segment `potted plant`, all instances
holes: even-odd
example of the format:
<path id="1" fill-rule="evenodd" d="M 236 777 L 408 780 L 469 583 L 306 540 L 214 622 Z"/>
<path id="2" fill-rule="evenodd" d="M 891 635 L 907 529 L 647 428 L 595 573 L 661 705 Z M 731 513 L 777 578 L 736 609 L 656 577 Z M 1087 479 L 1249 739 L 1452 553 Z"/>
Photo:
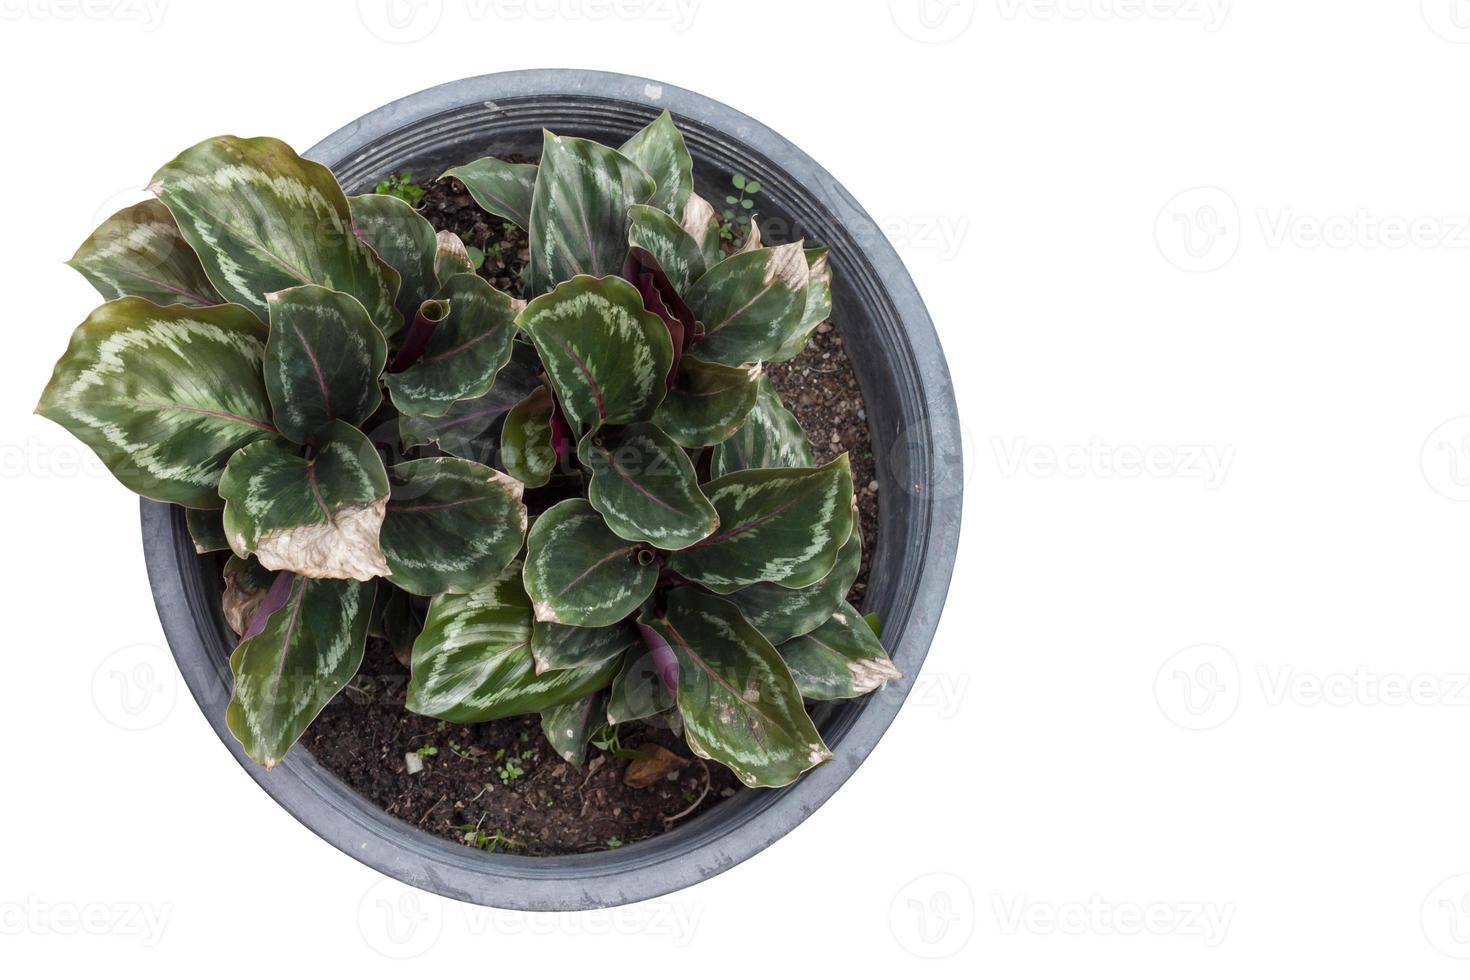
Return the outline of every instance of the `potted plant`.
<path id="1" fill-rule="evenodd" d="M 855 223 L 851 205 L 797 152 L 719 105 L 645 81 L 592 73 L 534 72 L 470 79 L 384 107 L 302 156 L 272 138 L 214 137 L 186 150 L 155 174 L 152 200 L 110 217 L 72 260 L 107 300 L 76 330 L 38 409 L 86 441 L 144 504 L 145 541 L 162 619 L 191 691 L 264 787 L 321 835 L 380 869 L 451 896 L 525 909 L 587 907 L 644 898 L 710 874 L 769 843 L 833 790 L 887 726 L 927 647 L 952 562 L 958 511 L 953 404 L 937 343 L 892 253 Z M 407 663 L 406 689 L 373 698 L 438 727 L 416 750 L 391 761 L 396 779 L 412 780 L 441 749 L 461 760 L 449 810 L 461 816 L 487 791 L 512 796 L 525 764 L 560 773 L 612 759 L 634 790 L 681 788 L 690 805 L 659 816 L 669 831 L 632 844 L 611 832 L 594 853 L 537 855 L 498 823 L 450 824 L 457 833 L 431 837 L 383 812 L 303 751 L 363 738 L 348 697 L 371 642 Z M 880 474 L 902 489 L 883 513 L 867 618 L 846 600 L 862 567 L 861 506 L 877 500 L 854 491 L 850 456 L 820 461 L 768 375 L 832 327 L 851 344 L 872 429 Z M 456 234 L 410 175 L 436 173 L 499 237 Z M 309 726 L 330 705 L 348 715 L 323 738 Z M 527 744 L 528 715 L 546 738 L 547 753 Z"/>

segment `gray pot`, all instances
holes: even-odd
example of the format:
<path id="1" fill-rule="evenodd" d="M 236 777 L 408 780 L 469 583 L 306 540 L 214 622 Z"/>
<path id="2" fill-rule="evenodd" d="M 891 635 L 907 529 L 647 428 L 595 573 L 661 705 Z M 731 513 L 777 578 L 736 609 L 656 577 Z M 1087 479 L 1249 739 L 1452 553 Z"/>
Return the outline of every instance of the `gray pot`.
<path id="1" fill-rule="evenodd" d="M 578 70 L 535 70 L 481 76 L 441 85 L 379 108 L 334 133 L 306 153 L 331 168 L 349 194 L 365 192 L 381 177 L 404 169 L 426 177 L 483 155 L 539 154 L 542 128 L 617 145 L 665 107 L 672 111 L 694 157 L 700 193 L 719 202 L 730 174 L 738 172 L 761 180 L 761 218 L 771 240 L 805 239 L 832 247 L 834 316 L 864 393 L 881 487 L 881 521 L 865 607 L 881 616 L 883 640 L 906 679 L 866 698 L 826 705 L 814 716 L 835 758 L 784 789 L 744 791 L 665 835 L 603 853 L 541 858 L 478 851 L 422 832 L 357 795 L 298 746 L 271 773 L 246 759 L 223 722 L 231 684 L 227 660 L 235 639 L 221 619 L 217 566 L 195 555 L 180 508 L 147 500 L 141 507 L 147 567 L 162 624 L 183 677 L 213 727 L 251 777 L 298 820 L 345 853 L 399 880 L 456 899 L 515 910 L 575 910 L 631 903 L 697 883 L 747 859 L 788 832 L 830 797 L 872 751 L 918 676 L 945 601 L 958 543 L 962 484 L 960 433 L 949 372 L 930 319 L 903 265 L 874 222 L 827 172 L 781 136 L 729 107 L 688 91 L 636 77 Z"/>

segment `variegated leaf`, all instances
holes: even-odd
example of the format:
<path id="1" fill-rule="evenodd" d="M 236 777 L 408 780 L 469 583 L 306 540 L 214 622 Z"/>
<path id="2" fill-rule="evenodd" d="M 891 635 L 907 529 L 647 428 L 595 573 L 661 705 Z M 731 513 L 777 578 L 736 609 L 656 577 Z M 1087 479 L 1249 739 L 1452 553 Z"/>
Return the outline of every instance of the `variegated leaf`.
<path id="1" fill-rule="evenodd" d="M 534 523 L 529 534 L 524 573 L 525 589 L 532 599 L 536 620 L 585 627 L 609 626 L 632 613 L 652 592 L 659 573 L 652 563 L 653 555 L 646 547 L 618 537 L 586 499 L 570 499 L 550 507 Z"/>
<path id="2" fill-rule="evenodd" d="M 379 328 L 391 334 L 402 321 L 394 305 L 399 286 L 398 273 L 354 234 L 349 202 L 327 167 L 299 157 L 289 146 L 275 139 L 223 136 L 206 140 L 188 149 L 155 173 L 150 188 L 172 212 L 184 237 L 196 251 L 212 284 L 223 298 L 245 306 L 264 320 L 268 314 L 265 294 L 296 286 L 313 283 L 350 294 L 361 302 Z"/>
<path id="3" fill-rule="evenodd" d="M 688 233 L 698 246 L 704 257 L 706 267 L 712 267 L 723 259 L 723 252 L 720 246 L 719 227 L 719 216 L 711 204 L 697 194 L 691 194 L 679 218 L 681 227 Z"/>
<path id="4" fill-rule="evenodd" d="M 267 328 L 242 306 L 160 307 L 137 297 L 126 297 L 101 305 L 76 329 L 41 398 L 37 412 L 65 427 L 94 450 L 120 483 L 144 497 L 210 510 L 222 506 L 216 487 L 227 462 L 236 449 L 275 431 L 261 370 Z"/>
<path id="5" fill-rule="evenodd" d="M 648 203 L 672 215 L 681 215 L 693 188 L 692 172 L 693 164 L 684 140 L 667 109 L 620 147 L 620 152 L 636 164 L 655 181 L 656 188 Z"/>
<path id="6" fill-rule="evenodd" d="M 630 246 L 621 277 L 637 288 L 645 309 L 659 318 L 665 325 L 669 333 L 673 359 L 665 380 L 666 386 L 672 386 L 676 378 L 683 353 L 699 334 L 700 327 L 692 311 L 682 299 L 669 278 L 651 253 L 639 246 Z"/>
<path id="7" fill-rule="evenodd" d="M 585 759 L 587 744 L 595 731 L 604 723 L 606 695 L 602 690 L 585 697 L 541 711 L 541 726 L 546 739 L 559 756 L 572 765 L 580 768 Z"/>
<path id="8" fill-rule="evenodd" d="M 772 643 L 778 645 L 811 631 L 826 622 L 844 601 L 860 570 L 862 551 L 862 541 L 859 523 L 854 519 L 852 533 L 840 552 L 832 571 L 818 583 L 802 588 L 792 589 L 770 583 L 759 583 L 740 589 L 726 597 L 739 607 L 745 619 Z"/>
<path id="9" fill-rule="evenodd" d="M 853 519 L 851 474 L 846 453 L 821 468 L 741 470 L 704 485 L 703 490 L 720 515 L 720 531 L 669 558 L 670 569 L 723 595 L 759 582 L 769 582 L 795 589 L 814 584 L 830 574 L 840 551 L 851 535 Z"/>
<path id="10" fill-rule="evenodd" d="M 646 249 L 656 260 L 675 288 L 682 294 L 707 271 L 707 263 L 703 251 L 693 237 L 679 224 L 678 220 L 659 208 L 646 205 L 635 205 L 629 208 L 629 244 Z"/>
<path id="11" fill-rule="evenodd" d="M 532 202 L 538 170 L 537 165 L 509 163 L 493 157 L 485 157 L 465 165 L 447 170 L 443 176 L 457 178 L 462 182 L 480 208 L 493 215 L 509 220 L 522 229 L 530 229 Z"/>
<path id="12" fill-rule="evenodd" d="M 668 641 L 679 662 L 677 704 L 684 723 L 686 741 L 697 755 L 723 763 L 747 786 L 779 787 L 792 782 L 804 772 L 832 757 L 804 708 L 799 690 L 776 649 L 745 621 L 733 604 L 690 588 L 678 588 L 669 594 L 663 616 L 642 619 Z"/>
<path id="13" fill-rule="evenodd" d="M 369 418 L 382 401 L 379 380 L 387 359 L 386 341 L 361 304 L 348 294 L 313 285 L 296 287 L 269 294 L 270 330 L 265 352 L 264 375 L 277 429 L 296 444 L 309 444 L 329 423 L 340 420 L 356 426 Z"/>
<path id="14" fill-rule="evenodd" d="M 735 434 L 715 447 L 711 455 L 710 476 L 715 479 L 738 470 L 812 466 L 813 457 L 809 442 L 798 421 L 784 406 L 769 379 L 762 377 L 757 383 L 757 399 L 754 407 Z"/>
<path id="15" fill-rule="evenodd" d="M 160 201 L 150 200 L 123 209 L 106 219 L 78 249 L 67 264 L 82 274 L 107 301 L 133 295 L 160 305 L 214 306 L 224 302 L 209 280 L 194 250 L 184 238 L 168 209 Z"/>
<path id="16" fill-rule="evenodd" d="M 558 136 L 546 131 L 533 196 L 529 237 L 532 294 L 540 295 L 576 275 L 613 276 L 621 269 L 626 251 L 626 218 L 628 206 L 648 201 L 656 189 L 652 178 L 621 153 L 589 140 Z"/>
<path id="17" fill-rule="evenodd" d="M 756 404 L 762 376 L 759 365 L 729 366 L 706 361 L 689 354 L 681 359 L 678 376 L 667 396 L 654 415 L 654 422 L 679 445 L 691 448 L 721 444 L 732 437 L 743 425 Z"/>
<path id="18" fill-rule="evenodd" d="M 606 708 L 608 724 L 617 724 L 649 718 L 671 709 L 675 706 L 674 690 L 665 682 L 652 654 L 645 649 L 641 652 L 630 652 L 612 683 Z"/>
<path id="19" fill-rule="evenodd" d="M 490 391 L 476 398 L 456 401 L 444 415 L 436 417 L 402 415 L 398 419 L 400 439 L 405 448 L 432 444 L 451 455 L 488 464 L 493 461 L 499 446 L 499 424 L 509 410 L 542 385 L 537 375 L 539 364 L 531 344 L 518 343 L 510 361 L 499 372 Z"/>
<path id="20" fill-rule="evenodd" d="M 186 508 L 186 524 L 197 554 L 203 554 L 231 549 L 223 529 L 222 514 L 220 510 L 198 510 Z"/>
<path id="21" fill-rule="evenodd" d="M 398 272 L 400 281 L 395 305 L 403 324 L 411 323 L 421 303 L 436 293 L 435 259 L 437 248 L 435 229 L 414 207 L 400 198 L 386 194 L 365 194 L 349 198 L 350 212 L 357 235 L 371 247 L 381 259 Z"/>
<path id="22" fill-rule="evenodd" d="M 808 265 L 808 281 L 806 301 L 800 323 L 770 360 L 774 362 L 786 361 L 798 355 L 807 345 L 813 333 L 831 314 L 832 308 L 831 285 L 831 274 L 828 258 L 829 248 L 806 249 L 804 254 Z"/>
<path id="23" fill-rule="evenodd" d="M 308 459 L 283 440 L 262 440 L 234 454 L 220 482 L 220 495 L 225 499 L 224 526 L 236 555 L 255 554 L 265 569 L 293 571 L 308 577 L 368 580 L 389 574 L 378 539 L 390 490 L 383 462 L 367 436 L 340 420 L 326 427 L 314 453 Z"/>
<path id="24" fill-rule="evenodd" d="M 715 265 L 691 287 L 685 298 L 706 330 L 691 352 L 703 359 L 731 365 L 772 359 L 800 326 L 804 312 L 810 273 L 800 242 L 735 254 Z"/>
<path id="25" fill-rule="evenodd" d="M 436 326 L 421 357 L 405 369 L 388 375 L 387 382 L 394 405 L 405 415 L 440 417 L 448 413 L 457 401 L 477 398 L 490 390 L 500 369 L 510 360 L 515 333 L 516 300 L 494 288 L 476 274 L 457 274 L 447 280 L 436 298 L 449 304 L 449 316 Z"/>
<path id="26" fill-rule="evenodd" d="M 500 459 L 507 472 L 528 487 L 535 488 L 546 485 L 556 467 L 558 455 L 552 441 L 552 419 L 554 408 L 551 393 L 544 385 L 540 385 L 506 414 L 500 440 Z"/>
<path id="27" fill-rule="evenodd" d="M 812 631 L 782 644 L 779 649 L 802 695 L 813 700 L 833 700 L 860 696 L 902 676 L 861 614 L 844 600 L 824 624 Z"/>
<path id="28" fill-rule="evenodd" d="M 226 714 L 226 724 L 251 759 L 273 769 L 329 701 L 352 679 L 361 664 L 374 595 L 372 584 L 352 581 L 330 581 L 294 576 L 284 605 L 270 614 L 261 631 L 237 645 L 229 660 L 235 683 Z"/>
<path id="29" fill-rule="evenodd" d="M 518 555 L 529 523 L 521 483 L 488 466 L 448 456 L 401 462 L 389 470 L 391 493 L 380 535 L 381 546 L 393 583 L 408 592 L 427 596 L 445 592 L 470 592 L 492 580 Z"/>
<path id="30" fill-rule="evenodd" d="M 453 231 L 442 230 L 436 234 L 435 273 L 437 283 L 442 286 L 455 276 L 475 273 L 476 267 L 463 240 Z"/>
<path id="31" fill-rule="evenodd" d="M 616 658 L 590 668 L 535 673 L 530 650 L 532 627 L 531 603 L 522 587 L 520 562 L 513 562 L 489 585 L 468 594 L 447 593 L 433 598 L 425 624 L 413 649 L 411 676 L 407 693 L 407 707 L 414 712 L 460 723 L 476 723 L 542 710 L 572 701 L 606 687 L 617 671 Z"/>
<path id="32" fill-rule="evenodd" d="M 600 664 L 633 648 L 641 649 L 641 643 L 636 626 L 624 620 L 606 627 L 586 628 L 539 621 L 534 624 L 531 648 L 536 671 L 542 673 L 551 670 L 578 668 Z"/>
<path id="33" fill-rule="evenodd" d="M 711 535 L 720 523 L 713 507 L 701 491 L 693 465 L 682 448 L 652 423 L 635 423 L 624 427 L 590 432 L 580 441 L 578 455 L 591 472 L 587 498 L 617 536 L 630 541 L 645 541 L 662 550 L 677 551 Z"/>
<path id="34" fill-rule="evenodd" d="M 231 555 L 225 564 L 223 572 L 224 588 L 221 599 L 222 612 L 227 623 L 236 636 L 244 636 L 279 573 L 264 569 L 253 557 L 247 558 Z"/>
<path id="35" fill-rule="evenodd" d="M 648 419 L 663 399 L 673 354 L 668 330 L 661 319 L 645 310 L 637 289 L 620 278 L 578 276 L 530 302 L 516 322 L 533 340 L 562 408 L 580 439 L 581 433 L 604 424 L 624 424 Z"/>

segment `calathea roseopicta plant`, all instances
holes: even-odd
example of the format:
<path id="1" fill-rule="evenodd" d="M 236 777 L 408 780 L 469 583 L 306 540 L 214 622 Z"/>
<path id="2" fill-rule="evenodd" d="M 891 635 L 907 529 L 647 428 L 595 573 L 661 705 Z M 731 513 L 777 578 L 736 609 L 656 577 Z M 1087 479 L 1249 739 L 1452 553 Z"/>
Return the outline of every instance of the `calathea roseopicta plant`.
<path id="1" fill-rule="evenodd" d="M 251 758 L 272 767 L 360 668 L 368 634 L 384 636 L 410 662 L 409 710 L 467 724 L 534 712 L 558 754 L 578 765 L 596 732 L 631 721 L 665 719 L 699 755 L 726 764 L 749 786 L 781 786 L 830 757 L 804 701 L 857 697 L 899 676 L 868 624 L 846 601 L 862 557 L 847 457 L 818 466 L 801 428 L 762 373 L 762 364 L 794 357 L 832 308 L 826 250 L 762 243 L 755 226 L 737 254 L 722 253 L 717 212 L 693 191 L 691 156 L 667 112 L 617 149 L 547 132 L 538 164 L 481 159 L 451 170 L 483 208 L 526 229 L 531 247 L 525 299 L 498 291 L 476 273 L 459 238 L 436 230 L 399 196 L 346 196 L 328 170 L 273 139 L 211 138 L 163 166 L 149 187 L 158 198 L 112 215 L 70 261 L 107 299 L 76 331 L 37 409 L 88 443 L 124 485 L 147 497 L 183 505 L 198 551 L 232 551 L 224 567 L 223 614 L 238 635 L 227 724 Z"/>

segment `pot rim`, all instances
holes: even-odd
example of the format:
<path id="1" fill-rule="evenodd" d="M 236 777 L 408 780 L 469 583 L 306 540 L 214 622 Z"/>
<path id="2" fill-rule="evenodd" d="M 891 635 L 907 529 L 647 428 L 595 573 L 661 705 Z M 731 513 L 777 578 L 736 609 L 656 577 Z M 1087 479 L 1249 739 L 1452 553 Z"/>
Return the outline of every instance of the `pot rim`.
<path id="1" fill-rule="evenodd" d="M 337 849 L 391 877 L 452 899 L 526 911 L 567 911 L 614 906 L 656 897 L 712 877 L 761 851 L 791 830 L 832 796 L 874 748 L 912 687 L 939 621 L 957 552 L 962 500 L 960 427 L 949 372 L 932 323 L 907 271 L 886 237 L 867 234 L 859 247 L 902 328 L 923 415 L 903 437 L 918 440 L 929 468 L 913 488 L 926 508 L 923 540 L 902 543 L 923 556 L 893 651 L 906 677 L 869 696 L 834 745 L 834 759 L 781 789 L 749 792 L 666 834 L 610 851 L 549 857 L 483 853 L 411 827 L 350 790 L 302 749 L 293 750 L 271 773 L 249 761 L 224 724 L 230 685 L 228 664 L 210 653 L 201 613 L 218 600 L 183 571 L 197 560 L 179 507 L 148 500 L 141 502 L 144 550 L 156 605 L 172 651 L 187 684 L 216 733 L 251 777 L 288 812 Z M 790 142 L 759 122 L 715 100 L 675 86 L 634 76 L 588 70 L 536 69 L 476 76 L 435 86 L 375 109 L 320 141 L 304 155 L 322 162 L 349 164 L 368 147 L 421 120 L 508 99 L 582 98 L 634 105 L 655 114 L 664 109 L 713 129 L 738 148 L 774 163 L 823 208 L 840 229 L 878 227 L 833 176 Z M 741 821 L 733 826 L 704 819 L 741 799 Z"/>

